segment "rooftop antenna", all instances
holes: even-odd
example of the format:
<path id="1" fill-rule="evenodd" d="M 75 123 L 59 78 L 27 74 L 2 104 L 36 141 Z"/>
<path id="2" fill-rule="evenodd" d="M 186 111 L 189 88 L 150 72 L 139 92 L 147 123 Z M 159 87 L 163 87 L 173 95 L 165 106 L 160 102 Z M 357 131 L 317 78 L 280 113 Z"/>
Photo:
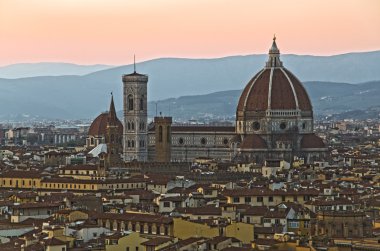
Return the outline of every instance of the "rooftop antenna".
<path id="1" fill-rule="evenodd" d="M 157 102 L 155 103 L 156 109 L 156 118 L 157 116 L 157 106 L 158 106 Z"/>
<path id="2" fill-rule="evenodd" d="M 135 57 L 135 53 L 134 55 L 134 73 L 136 73 L 136 66 Z"/>

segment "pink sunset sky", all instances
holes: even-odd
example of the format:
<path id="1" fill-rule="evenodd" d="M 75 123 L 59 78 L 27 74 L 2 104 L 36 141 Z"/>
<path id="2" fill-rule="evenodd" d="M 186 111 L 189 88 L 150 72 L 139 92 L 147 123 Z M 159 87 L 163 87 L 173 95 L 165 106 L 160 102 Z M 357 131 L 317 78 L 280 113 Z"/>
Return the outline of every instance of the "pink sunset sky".
<path id="1" fill-rule="evenodd" d="M 330 55 L 351 52 L 380 50 L 380 0 L 331 0 L 327 1 L 315 0 L 264 0 L 260 1 L 248 0 L 86 0 L 0 0 L 0 65 L 6 65 L 25 62 L 66 62 L 82 64 L 107 64 L 118 65 L 132 63 L 134 53 L 138 61 L 162 57 L 208 58 L 235 55 L 258 54 L 267 53 L 274 33 L 276 34 L 278 45 L 282 53 L 321 55 Z"/>

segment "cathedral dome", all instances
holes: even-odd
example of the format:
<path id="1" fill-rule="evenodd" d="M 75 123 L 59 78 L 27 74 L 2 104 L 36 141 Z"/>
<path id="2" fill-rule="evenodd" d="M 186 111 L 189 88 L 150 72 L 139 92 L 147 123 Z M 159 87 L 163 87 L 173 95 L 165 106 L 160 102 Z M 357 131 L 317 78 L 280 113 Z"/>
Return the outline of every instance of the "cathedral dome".
<path id="1" fill-rule="evenodd" d="M 297 110 L 303 112 L 312 112 L 312 106 L 306 90 L 301 83 L 290 71 L 283 67 L 279 57 L 280 54 L 274 37 L 272 46 L 269 52 L 269 58 L 265 68 L 256 74 L 248 83 L 244 89 L 240 97 L 237 108 L 237 116 L 242 115 L 247 112 L 264 112 L 268 110 Z"/>
<path id="2" fill-rule="evenodd" d="M 95 136 L 95 137 L 107 135 L 106 134 L 107 125 L 116 125 L 117 127 L 118 133 L 123 136 L 123 126 L 119 119 L 117 118 L 113 100 L 112 96 L 109 112 L 106 112 L 99 115 L 92 123 L 89 129 L 88 134 L 90 136 Z"/>

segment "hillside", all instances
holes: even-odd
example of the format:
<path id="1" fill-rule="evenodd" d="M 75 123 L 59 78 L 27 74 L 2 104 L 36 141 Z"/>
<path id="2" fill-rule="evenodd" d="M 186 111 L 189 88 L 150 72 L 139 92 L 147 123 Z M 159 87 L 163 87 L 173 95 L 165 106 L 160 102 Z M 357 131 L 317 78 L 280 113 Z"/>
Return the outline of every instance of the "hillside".
<path id="1" fill-rule="evenodd" d="M 374 81 L 356 85 L 344 83 L 318 82 L 307 82 L 303 84 L 307 90 L 312 101 L 314 111 L 317 116 L 345 113 L 348 116 L 357 117 L 363 113 L 363 110 L 367 110 L 370 108 L 375 109 L 375 113 L 379 114 L 380 108 L 380 81 Z M 235 114 L 236 110 L 236 106 L 242 90 L 230 90 L 203 95 L 189 96 L 185 96 L 177 98 L 173 98 L 149 103 L 149 115 L 154 117 L 157 103 L 157 111 L 166 115 L 170 115 L 178 119 L 185 121 L 189 119 L 197 119 L 201 118 L 210 119 L 231 119 Z"/>
<path id="2" fill-rule="evenodd" d="M 74 75 L 84 75 L 92 73 L 98 71 L 108 69 L 115 66 L 96 64 L 98 65 L 81 65 L 66 63 L 51 63 L 45 62 L 43 63 L 22 63 L 9 65 L 0 67 L 0 78 L 10 78 L 8 79 L 23 78 L 41 76 L 51 76 Z"/>
<path id="3" fill-rule="evenodd" d="M 178 99 L 185 102 L 181 107 L 192 115 L 206 107 L 208 112 L 233 114 L 239 91 L 232 93 L 223 91 L 228 90 L 240 90 L 257 71 L 262 68 L 267 57 L 266 55 L 252 55 L 248 56 L 238 56 L 215 59 L 159 59 L 143 62 L 137 65 L 138 72 L 149 74 L 148 91 L 148 97 L 150 101 L 182 97 Z M 12 79 L 0 79 L 0 113 L 0 120 L 22 114 L 52 118 L 92 118 L 108 108 L 109 92 L 114 92 L 116 109 L 121 110 L 122 106 L 122 86 L 121 75 L 132 72 L 132 66 L 128 65 L 99 71 L 83 76 L 47 76 Z M 326 57 L 286 55 L 281 56 L 285 66 L 303 81 L 314 80 L 319 82 L 305 82 L 313 101 L 316 112 L 331 112 L 335 110 L 344 111 L 357 109 L 361 107 L 375 106 L 379 105 L 379 101 L 372 97 L 374 93 L 371 88 L 376 88 L 377 82 L 355 85 L 339 84 L 326 82 L 355 83 L 380 80 L 379 64 L 380 60 L 380 50 L 375 52 L 355 53 Z M 197 100 L 202 98 L 201 94 L 211 93 L 209 98 L 215 97 L 215 102 L 202 104 Z M 159 109 L 168 113 L 169 106 L 166 101 L 159 105 Z M 172 103 L 170 112 L 172 115 L 179 106 Z M 155 104 L 149 114 L 154 114 Z"/>

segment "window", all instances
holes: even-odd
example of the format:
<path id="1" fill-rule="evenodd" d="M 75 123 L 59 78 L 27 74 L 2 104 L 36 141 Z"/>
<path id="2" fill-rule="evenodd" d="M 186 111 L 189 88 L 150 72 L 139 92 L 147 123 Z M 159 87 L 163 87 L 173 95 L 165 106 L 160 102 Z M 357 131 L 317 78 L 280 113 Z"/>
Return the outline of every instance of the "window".
<path id="1" fill-rule="evenodd" d="M 165 208 L 169 208 L 170 206 L 170 202 L 164 202 L 163 205 Z"/>
<path id="2" fill-rule="evenodd" d="M 245 203 L 251 203 L 251 197 L 245 197 Z"/>
<path id="3" fill-rule="evenodd" d="M 245 218 L 247 219 L 246 222 L 246 223 L 250 223 L 250 217 Z"/>
<path id="4" fill-rule="evenodd" d="M 284 130 L 285 128 L 286 130 L 286 124 L 287 123 L 284 122 L 280 123 L 280 129 Z"/>
<path id="5" fill-rule="evenodd" d="M 131 122 L 131 130 L 134 130 L 135 129 L 135 125 L 134 122 Z"/>
<path id="6" fill-rule="evenodd" d="M 271 220 L 267 218 L 266 218 L 262 221 L 265 223 L 271 223 Z"/>
<path id="7" fill-rule="evenodd" d="M 239 203 L 240 202 L 240 198 L 238 197 L 234 197 L 233 200 L 234 203 Z"/>
<path id="8" fill-rule="evenodd" d="M 228 139 L 226 138 L 223 139 L 223 144 L 226 145 L 228 144 Z"/>
<path id="9" fill-rule="evenodd" d="M 269 196 L 268 200 L 269 202 L 273 202 L 273 196 Z"/>
<path id="10" fill-rule="evenodd" d="M 259 196 L 261 197 L 257 197 L 257 202 L 263 202 L 263 197 Z"/>
<path id="11" fill-rule="evenodd" d="M 133 139 L 131 142 L 131 147 L 134 148 L 135 147 L 135 143 Z"/>
<path id="12" fill-rule="evenodd" d="M 283 203 L 286 199 L 286 198 L 283 194 L 282 199 Z"/>
<path id="13" fill-rule="evenodd" d="M 181 145 L 185 144 L 184 143 L 184 139 L 183 138 L 179 138 L 178 143 Z"/>
<path id="14" fill-rule="evenodd" d="M 171 141 L 171 135 L 170 130 L 170 126 L 167 126 L 167 142 L 170 143 Z"/>
<path id="15" fill-rule="evenodd" d="M 140 110 L 144 110 L 144 95 L 142 95 L 140 99 Z"/>
<path id="16" fill-rule="evenodd" d="M 297 203 L 298 199 L 297 194 L 296 196 L 295 194 L 293 199 L 295 203 L 296 201 Z"/>
<path id="17" fill-rule="evenodd" d="M 111 143 L 114 143 L 114 134 L 111 134 L 111 138 L 110 136 L 111 140 Z"/>
<path id="18" fill-rule="evenodd" d="M 162 126 L 159 126 L 159 142 L 162 142 L 163 138 L 163 130 Z"/>
<path id="19" fill-rule="evenodd" d="M 207 141 L 206 138 L 202 138 L 201 140 L 201 144 L 204 145 L 206 145 Z"/>
<path id="20" fill-rule="evenodd" d="M 260 129 L 260 123 L 258 122 L 254 122 L 252 126 L 254 128 L 252 129 L 256 131 Z"/>
<path id="21" fill-rule="evenodd" d="M 131 111 L 135 108 L 134 107 L 133 101 L 134 103 L 133 97 L 132 95 L 128 95 L 127 99 L 128 109 L 130 111 Z"/>
<path id="22" fill-rule="evenodd" d="M 299 222 L 289 222 L 289 228 L 298 228 L 299 226 Z"/>

